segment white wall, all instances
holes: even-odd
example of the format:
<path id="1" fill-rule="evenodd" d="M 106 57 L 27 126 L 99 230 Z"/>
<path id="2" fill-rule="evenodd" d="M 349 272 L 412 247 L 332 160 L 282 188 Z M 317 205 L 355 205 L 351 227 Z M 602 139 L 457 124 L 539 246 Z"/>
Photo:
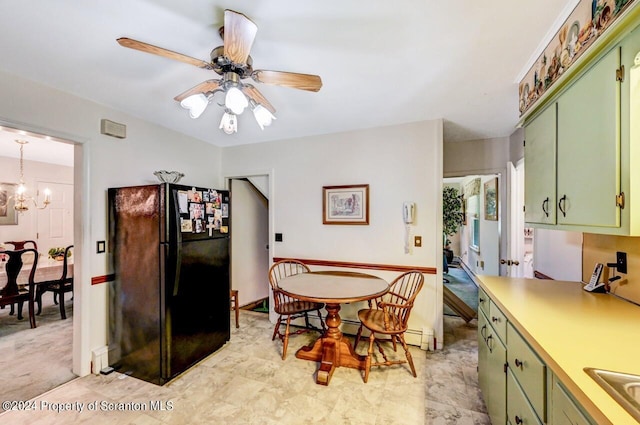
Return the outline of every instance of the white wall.
<path id="1" fill-rule="evenodd" d="M 231 147 L 224 150 L 223 174 L 229 176 L 260 174 L 265 170 L 272 170 L 272 182 L 270 195 L 271 231 L 283 234 L 283 242 L 275 242 L 270 234 L 271 256 L 427 267 L 437 267 L 438 275 L 425 275 L 425 285 L 411 317 L 410 328 L 416 334 L 420 334 L 423 326 L 435 329 L 438 341 L 442 342 L 442 225 L 441 221 L 442 153 L 442 122 L 438 120 L 260 144 Z M 322 225 L 322 186 L 369 183 L 370 187 L 370 222 L 369 226 L 355 225 Z M 412 233 L 423 236 L 423 248 L 413 248 L 413 253 L 405 254 L 404 249 L 405 230 L 402 218 L 402 205 L 404 201 L 416 202 L 416 219 Z M 354 320 L 356 306 L 343 306 L 341 313 L 343 321 Z M 388 280 L 400 274 L 396 272 L 372 272 Z"/>
<path id="2" fill-rule="evenodd" d="M 82 345 L 74 346 L 74 372 L 82 375 L 89 372 L 91 350 L 107 344 L 107 326 L 108 284 L 90 286 L 91 277 L 105 275 L 112 272 L 110 255 L 95 253 L 96 241 L 107 240 L 107 188 L 130 185 L 158 183 L 152 172 L 159 169 L 178 170 L 187 174 L 181 183 L 213 187 L 220 187 L 220 149 L 209 144 L 144 121 L 128 115 L 7 73 L 0 72 L 0 90 L 3 100 L 0 104 L 0 124 L 30 130 L 71 140 L 83 144 L 81 149 L 76 148 L 74 173 L 76 220 L 74 257 L 81 267 L 74 267 L 76 282 L 75 301 L 80 307 L 74 315 L 74 342 Z M 102 135 L 99 131 L 102 117 L 127 125 L 127 138 L 122 140 Z"/>
<path id="3" fill-rule="evenodd" d="M 267 249 L 269 242 L 268 217 L 269 219 L 268 202 L 256 194 L 257 189 L 252 187 L 251 183 L 234 178 L 231 182 L 232 203 L 231 208 L 231 221 L 232 225 L 231 238 L 231 288 L 238 290 L 239 305 L 244 305 L 269 297 L 269 289 L 268 272 L 269 266 L 269 253 Z"/>
<path id="4" fill-rule="evenodd" d="M 582 281 L 582 248 L 583 236 L 581 232 L 570 232 L 557 230 L 539 229 L 534 229 L 534 270 L 538 271 L 554 279 L 559 280 Z"/>
<path id="5" fill-rule="evenodd" d="M 24 177 L 25 183 L 29 191 L 28 196 L 35 196 L 35 188 L 37 188 L 37 182 L 52 182 L 68 184 L 73 184 L 73 167 L 44 163 L 35 161 L 31 161 L 24 159 Z M 29 210 L 18 214 L 18 225 L 6 225 L 0 226 L 0 243 L 11 240 L 37 240 L 37 211 L 31 204 Z M 15 183 L 17 184 L 19 180 L 19 159 L 1 156 L 4 152 L 0 152 L 0 182 Z M 46 256 L 48 249 L 39 245 L 39 252 Z"/>

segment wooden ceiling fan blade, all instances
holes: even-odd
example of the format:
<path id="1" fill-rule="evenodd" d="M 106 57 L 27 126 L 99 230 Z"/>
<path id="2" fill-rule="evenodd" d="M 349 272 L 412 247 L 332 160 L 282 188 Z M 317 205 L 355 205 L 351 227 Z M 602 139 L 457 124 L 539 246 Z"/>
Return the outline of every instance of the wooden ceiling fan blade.
<path id="1" fill-rule="evenodd" d="M 270 103 L 255 87 L 251 85 L 246 84 L 240 89 L 244 94 L 258 104 L 260 104 L 268 110 L 273 114 L 275 114 L 276 110 Z"/>
<path id="2" fill-rule="evenodd" d="M 298 89 L 316 92 L 319 91 L 322 86 L 322 82 L 320 77 L 316 75 L 277 71 L 259 70 L 255 70 L 251 75 L 252 79 L 257 82 L 267 84 L 283 86 Z"/>
<path id="3" fill-rule="evenodd" d="M 125 37 L 117 38 L 117 41 L 121 46 L 161 56 L 193 65 L 205 69 L 213 69 L 210 63 L 182 54 L 146 43 Z"/>
<path id="4" fill-rule="evenodd" d="M 207 80 L 180 94 L 173 98 L 177 101 L 180 102 L 186 98 L 193 95 L 202 93 L 203 94 L 214 92 L 220 90 L 221 82 L 220 80 Z"/>
<path id="5" fill-rule="evenodd" d="M 224 25 L 224 55 L 233 62 L 238 64 L 242 64 L 246 63 L 248 57 L 257 32 L 257 25 L 244 15 L 240 13 L 230 10 L 225 10 Z"/>

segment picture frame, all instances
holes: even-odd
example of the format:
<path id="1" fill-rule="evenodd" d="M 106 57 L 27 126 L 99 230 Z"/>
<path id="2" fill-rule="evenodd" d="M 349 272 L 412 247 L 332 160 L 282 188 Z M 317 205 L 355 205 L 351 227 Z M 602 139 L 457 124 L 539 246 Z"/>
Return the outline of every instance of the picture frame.
<path id="1" fill-rule="evenodd" d="M 15 201 L 14 196 L 17 184 L 11 183 L 4 183 L 0 182 L 0 225 L 18 225 L 18 215 L 14 207 L 15 205 Z"/>
<path id="2" fill-rule="evenodd" d="M 323 224 L 332 225 L 369 225 L 369 184 L 357 184 L 358 185 L 323 186 Z"/>
<path id="3" fill-rule="evenodd" d="M 490 180 L 484 183 L 484 200 L 485 220 L 492 221 L 498 221 L 498 207 L 499 203 L 498 194 L 498 179 L 499 178 L 495 177 Z"/>

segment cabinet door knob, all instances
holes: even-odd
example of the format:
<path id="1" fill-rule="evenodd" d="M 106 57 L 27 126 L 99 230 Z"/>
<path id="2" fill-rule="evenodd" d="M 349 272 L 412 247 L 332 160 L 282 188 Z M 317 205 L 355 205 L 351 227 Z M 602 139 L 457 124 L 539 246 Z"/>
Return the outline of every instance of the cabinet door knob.
<path id="1" fill-rule="evenodd" d="M 546 217 L 549 217 L 548 205 L 549 203 L 549 199 L 548 197 L 543 201 L 542 205 L 542 209 L 545 214 Z"/>
<path id="2" fill-rule="evenodd" d="M 518 425 L 522 424 L 523 422 L 523 421 L 520 417 L 516 415 L 515 418 L 515 423 Z"/>
<path id="3" fill-rule="evenodd" d="M 515 366 L 520 368 L 522 371 L 523 366 L 523 362 L 516 358 L 515 361 Z"/>
<path id="4" fill-rule="evenodd" d="M 499 318 L 498 318 L 494 316 L 492 316 L 491 321 L 495 323 L 499 321 Z"/>

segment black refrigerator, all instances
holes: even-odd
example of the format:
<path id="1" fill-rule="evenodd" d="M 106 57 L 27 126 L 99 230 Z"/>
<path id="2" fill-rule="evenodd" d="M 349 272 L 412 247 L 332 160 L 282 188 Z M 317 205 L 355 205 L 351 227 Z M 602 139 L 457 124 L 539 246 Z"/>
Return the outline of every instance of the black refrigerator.
<path id="1" fill-rule="evenodd" d="M 109 293 L 109 364 L 119 371 L 160 386 L 224 345 L 230 339 L 229 288 L 230 195 L 228 191 L 164 183 L 155 185 L 115 188 L 108 189 L 109 211 L 109 238 L 113 261 L 115 278 Z"/>

